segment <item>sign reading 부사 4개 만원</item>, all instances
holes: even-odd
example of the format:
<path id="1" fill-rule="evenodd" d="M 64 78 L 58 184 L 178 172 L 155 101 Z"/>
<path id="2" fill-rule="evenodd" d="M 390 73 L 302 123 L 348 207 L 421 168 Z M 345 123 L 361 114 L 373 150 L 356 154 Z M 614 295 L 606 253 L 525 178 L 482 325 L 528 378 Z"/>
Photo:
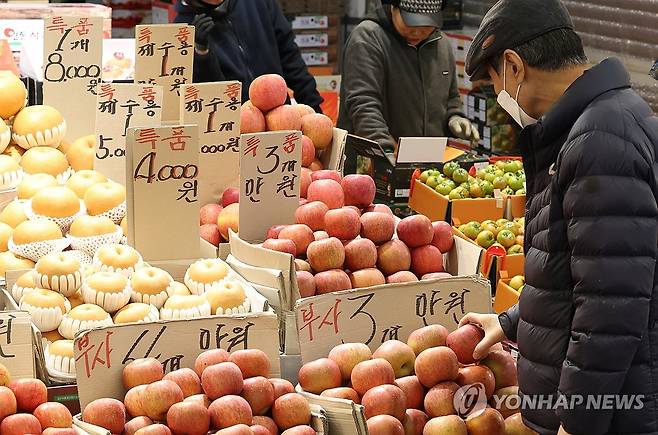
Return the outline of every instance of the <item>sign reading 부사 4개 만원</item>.
<path id="1" fill-rule="evenodd" d="M 232 81 L 182 85 L 181 90 L 181 122 L 185 124 L 196 124 L 199 128 L 199 144 L 200 150 L 199 173 L 199 199 L 201 204 L 218 203 L 225 188 L 230 187 L 237 187 L 239 183 L 239 155 L 241 88 L 240 82 Z"/>
<path id="2" fill-rule="evenodd" d="M 252 243 L 263 241 L 269 228 L 276 224 L 294 224 L 294 214 L 299 204 L 301 163 L 301 132 L 297 131 L 276 132 L 249 134 L 242 135 L 240 141 L 240 179 L 239 232 L 241 239 Z"/>
<path id="3" fill-rule="evenodd" d="M 196 125 L 178 125 L 152 128 L 130 128 L 128 136 L 126 157 L 128 221 L 129 229 L 129 244 L 137 249 L 147 261 L 190 259 L 199 258 L 200 252 L 198 222 L 199 222 L 198 175 L 199 149 L 197 135 L 198 131 Z"/>
<path id="4" fill-rule="evenodd" d="M 163 25 L 142 25 L 136 26 L 135 83 L 161 85 L 164 93 L 162 118 L 162 122 L 178 122 L 180 118 L 180 102 L 181 86 L 192 82 L 194 47 L 194 27 L 186 24 L 167 24 Z"/>
<path id="5" fill-rule="evenodd" d="M 102 63 L 102 17 L 48 16 L 44 21 L 43 103 L 54 107 L 60 111 L 67 123 L 67 141 L 72 141 L 83 136 L 94 134 L 96 95 L 96 86 L 101 81 Z"/>
<path id="6" fill-rule="evenodd" d="M 134 84 L 105 83 L 98 86 L 97 91 L 96 122 L 96 148 L 94 164 L 95 169 L 114 181 L 126 186 L 126 167 L 125 159 L 127 130 L 132 127 L 160 127 L 163 94 L 161 86 Z"/>

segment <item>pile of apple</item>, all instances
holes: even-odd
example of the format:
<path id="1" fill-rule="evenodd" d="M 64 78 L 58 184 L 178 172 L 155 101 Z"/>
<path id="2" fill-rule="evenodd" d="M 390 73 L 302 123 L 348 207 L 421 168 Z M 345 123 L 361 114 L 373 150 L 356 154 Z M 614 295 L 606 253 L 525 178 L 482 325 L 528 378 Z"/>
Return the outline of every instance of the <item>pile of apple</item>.
<path id="1" fill-rule="evenodd" d="M 525 277 L 522 275 L 517 275 L 512 278 L 509 283 L 509 286 L 519 293 L 521 293 L 525 284 Z"/>
<path id="2" fill-rule="evenodd" d="M 238 233 L 239 223 L 239 189 L 233 187 L 229 187 L 224 190 L 219 204 L 213 203 L 204 205 L 200 210 L 200 237 L 216 247 L 223 242 L 228 242 L 229 238 L 229 228 Z"/>
<path id="3" fill-rule="evenodd" d="M 291 105 L 285 104 L 288 97 L 288 88 L 283 77 L 275 74 L 268 74 L 256 78 L 252 83 L 249 89 L 249 100 L 241 108 L 241 134 L 271 131 L 282 131 L 291 130 L 302 131 L 302 166 L 313 171 L 324 169 L 319 159 L 323 151 L 331 146 L 333 139 L 333 121 L 325 115 L 315 113 L 314 109 L 306 105 L 300 104 Z"/>
<path id="4" fill-rule="evenodd" d="M 262 247 L 290 254 L 297 258 L 297 281 L 301 296 L 305 297 L 356 288 L 362 288 L 391 283 L 413 282 L 422 279 L 444 278 L 451 275 L 444 272 L 443 254 L 452 248 L 454 242 L 451 226 L 444 222 L 432 223 L 427 217 L 420 215 L 405 218 L 396 225 L 396 220 L 388 205 L 372 205 L 375 195 L 375 184 L 372 178 L 366 175 L 348 175 L 343 178 L 335 171 L 322 170 L 312 173 L 306 194 L 295 214 L 296 225 L 276 225 L 269 230 Z"/>
<path id="5" fill-rule="evenodd" d="M 4 365 L 0 364 L 0 434 L 7 435 L 39 434 L 48 435 L 77 435 L 72 426 L 72 416 L 69 410 L 63 404 L 54 402 L 47 402 L 47 390 L 45 384 L 37 379 L 17 379 L 12 381 L 10 374 Z"/>
<path id="6" fill-rule="evenodd" d="M 500 219 L 496 221 L 488 220 L 481 223 L 474 221 L 458 226 L 459 231 L 484 249 L 488 249 L 495 245 L 501 246 L 509 255 L 518 254 L 523 254 L 524 250 L 524 234 L 525 222 L 524 217 L 510 221 L 506 219 Z"/>
<path id="7" fill-rule="evenodd" d="M 507 434 L 530 435 L 535 433 L 524 426 L 517 409 L 495 409 L 489 406 L 482 412 L 468 416 L 465 420 L 460 417 L 454 403 L 455 393 L 463 386 L 482 383 L 488 400 L 494 395 L 505 396 L 518 394 L 516 364 L 511 355 L 503 350 L 492 350 L 483 361 L 475 361 L 473 357 L 474 349 L 484 336 L 483 331 L 474 325 L 466 325 L 449 334 L 447 329 L 440 325 L 431 325 L 412 332 L 406 343 L 396 340 L 385 341 L 373 354 L 366 344 L 358 343 L 341 344 L 333 348 L 327 357 L 307 363 L 299 371 L 299 382 L 304 391 L 326 397 L 350 400 L 363 406 L 369 435 L 502 435 Z"/>
<path id="8" fill-rule="evenodd" d="M 113 434 L 140 435 L 205 435 L 211 430 L 221 435 L 316 435 L 315 430 L 310 425 L 312 416 L 309 403 L 304 396 L 294 392 L 294 387 L 290 382 L 277 378 L 270 378 L 270 361 L 265 353 L 255 349 L 241 350 L 229 353 L 220 348 L 201 353 L 195 361 L 194 369 L 186 368 L 175 370 L 165 375 L 161 364 L 154 358 L 139 359 L 127 364 L 123 371 L 123 384 L 127 392 L 123 403 L 117 399 L 105 398 L 94 400 L 85 407 L 82 414 L 82 421 L 107 429 Z"/>

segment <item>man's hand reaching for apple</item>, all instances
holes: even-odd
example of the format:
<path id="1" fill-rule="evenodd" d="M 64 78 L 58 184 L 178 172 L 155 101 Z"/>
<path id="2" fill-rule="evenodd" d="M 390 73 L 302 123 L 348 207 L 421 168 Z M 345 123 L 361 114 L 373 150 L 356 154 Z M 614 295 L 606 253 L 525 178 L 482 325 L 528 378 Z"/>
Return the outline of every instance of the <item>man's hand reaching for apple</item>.
<path id="1" fill-rule="evenodd" d="M 502 342 L 506 338 L 498 318 L 498 315 L 494 314 L 485 314 L 469 313 L 461 319 L 459 327 L 468 324 L 474 324 L 482 328 L 485 333 L 483 340 L 477 345 L 474 351 L 474 359 L 479 360 L 485 357 L 489 354 L 491 347 L 498 343 Z"/>

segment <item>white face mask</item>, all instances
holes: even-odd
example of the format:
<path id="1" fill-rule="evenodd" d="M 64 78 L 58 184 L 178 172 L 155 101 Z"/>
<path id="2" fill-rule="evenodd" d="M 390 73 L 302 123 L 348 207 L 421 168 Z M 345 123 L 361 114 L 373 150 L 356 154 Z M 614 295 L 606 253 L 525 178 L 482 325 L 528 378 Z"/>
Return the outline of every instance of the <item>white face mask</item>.
<path id="1" fill-rule="evenodd" d="M 503 74 L 504 78 L 503 89 L 498 96 L 497 100 L 499 104 L 520 126 L 524 128 L 529 125 L 535 124 L 538 120 L 528 115 L 521 107 L 518 102 L 518 98 L 521 87 L 520 83 L 516 92 L 516 98 L 512 98 L 510 94 L 506 90 L 506 61 L 504 61 L 504 69 Z"/>

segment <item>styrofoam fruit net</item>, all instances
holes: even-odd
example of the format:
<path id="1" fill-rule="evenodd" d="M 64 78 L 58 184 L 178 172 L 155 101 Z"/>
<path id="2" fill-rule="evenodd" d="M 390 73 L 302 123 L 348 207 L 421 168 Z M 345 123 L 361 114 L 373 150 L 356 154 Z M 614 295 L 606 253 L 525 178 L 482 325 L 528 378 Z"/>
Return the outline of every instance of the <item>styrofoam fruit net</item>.
<path id="1" fill-rule="evenodd" d="M 47 345 L 44 350 L 45 361 L 49 376 L 57 380 L 68 381 L 75 380 L 76 376 L 75 363 L 75 359 L 70 357 L 50 354 L 49 349 L 49 345 Z"/>
<path id="2" fill-rule="evenodd" d="M 231 308 L 225 309 L 219 306 L 214 314 L 219 315 L 229 315 L 246 314 L 250 312 L 251 310 L 250 300 L 246 297 L 244 301 L 240 306 Z"/>
<path id="3" fill-rule="evenodd" d="M 102 263 L 98 257 L 98 251 L 94 256 L 92 266 L 93 270 L 97 272 L 116 272 L 121 274 L 128 278 L 130 278 L 135 271 L 145 266 L 143 259 L 138 252 L 138 259 L 137 263 L 133 266 L 127 269 L 121 268 L 116 268 L 110 265 Z"/>
<path id="4" fill-rule="evenodd" d="M 58 328 L 59 333 L 66 339 L 73 340 L 75 336 L 78 332 L 92 329 L 97 327 L 112 326 L 113 322 L 109 314 L 102 320 L 80 320 L 72 318 L 68 312 L 63 318 L 61 323 Z"/>
<path id="5" fill-rule="evenodd" d="M 24 174 L 22 169 L 19 168 L 18 170 L 3 173 L 0 177 L 0 190 L 9 190 L 14 189 L 21 183 Z"/>
<path id="6" fill-rule="evenodd" d="M 110 218 L 116 225 L 120 225 L 121 222 L 126 215 L 127 211 L 126 201 L 117 206 L 107 211 L 100 214 L 100 216 Z"/>
<path id="7" fill-rule="evenodd" d="M 70 227 L 76 218 L 87 214 L 85 205 L 83 201 L 79 200 L 80 206 L 79 211 L 75 214 L 71 216 L 60 218 L 40 215 L 34 212 L 32 208 L 32 200 L 30 199 L 25 202 L 24 207 L 24 211 L 26 216 L 31 220 L 35 220 L 42 219 L 51 221 L 57 224 L 60 228 L 63 234 L 65 234 L 69 231 Z"/>
<path id="8" fill-rule="evenodd" d="M 11 290 L 11 294 L 14 300 L 18 303 L 24 295 L 36 290 L 36 288 L 34 287 L 22 287 L 18 285 L 15 283 L 12 288 Z"/>
<path id="9" fill-rule="evenodd" d="M 160 311 L 160 316 L 161 320 L 172 320 L 185 319 L 187 320 L 211 315 L 211 309 L 210 305 L 206 300 L 202 304 L 194 307 L 181 309 L 175 308 L 162 308 Z"/>
<path id="10" fill-rule="evenodd" d="M 15 244 L 12 236 L 8 243 L 9 250 L 15 254 L 33 261 L 36 262 L 41 258 L 49 254 L 63 251 L 70 246 L 70 242 L 67 238 L 22 244 Z"/>
<path id="11" fill-rule="evenodd" d="M 78 270 L 73 273 L 62 275 L 44 275 L 35 270 L 35 278 L 37 285 L 43 288 L 55 291 L 66 297 L 72 296 L 74 294 L 80 289 L 83 281 L 83 274 L 84 270 L 81 266 Z"/>
<path id="12" fill-rule="evenodd" d="M 131 294 L 131 302 L 148 304 L 160 309 L 162 308 L 167 300 L 173 293 L 173 287 L 171 283 L 173 282 L 173 278 L 171 278 L 169 286 L 161 292 L 155 295 L 141 293 L 137 291 L 133 288 Z"/>
<path id="13" fill-rule="evenodd" d="M 56 330 L 59 326 L 65 313 L 62 313 L 60 307 L 37 307 L 25 302 L 21 302 L 20 309 L 26 311 L 31 315 L 31 319 L 35 326 L 42 332 L 48 332 Z M 65 302 L 66 306 L 66 312 L 70 311 L 70 304 L 67 299 Z"/>
<path id="14" fill-rule="evenodd" d="M 21 147 L 27 150 L 28 149 L 39 146 L 48 146 L 53 148 L 57 148 L 66 135 L 67 128 L 66 121 L 64 119 L 59 125 L 52 128 L 48 128 L 32 133 L 25 135 L 14 133 L 13 136 L 14 141 Z"/>
<path id="15" fill-rule="evenodd" d="M 84 237 L 76 237 L 69 234 L 67 237 L 71 240 L 71 246 L 72 248 L 83 252 L 93 258 L 97 251 L 103 246 L 111 244 L 119 244 L 123 236 L 122 229 L 119 227 L 112 233 L 104 234 L 96 236 Z"/>
<path id="16" fill-rule="evenodd" d="M 129 303 L 132 292 L 129 281 L 125 287 L 120 293 L 109 293 L 98 291 L 90 287 L 85 282 L 81 289 L 82 296 L 85 303 L 98 305 L 99 306 L 109 313 L 113 313 L 119 310 Z"/>
<path id="17" fill-rule="evenodd" d="M 74 256 L 80 263 L 83 267 L 87 266 L 91 266 L 93 262 L 93 260 L 92 256 L 89 256 L 86 252 L 79 250 L 74 249 L 72 250 L 66 251 L 68 254 Z"/>
<path id="18" fill-rule="evenodd" d="M 71 176 L 72 176 L 73 172 L 72 168 L 69 167 L 67 170 L 55 176 L 57 182 L 62 185 L 66 183 Z"/>

